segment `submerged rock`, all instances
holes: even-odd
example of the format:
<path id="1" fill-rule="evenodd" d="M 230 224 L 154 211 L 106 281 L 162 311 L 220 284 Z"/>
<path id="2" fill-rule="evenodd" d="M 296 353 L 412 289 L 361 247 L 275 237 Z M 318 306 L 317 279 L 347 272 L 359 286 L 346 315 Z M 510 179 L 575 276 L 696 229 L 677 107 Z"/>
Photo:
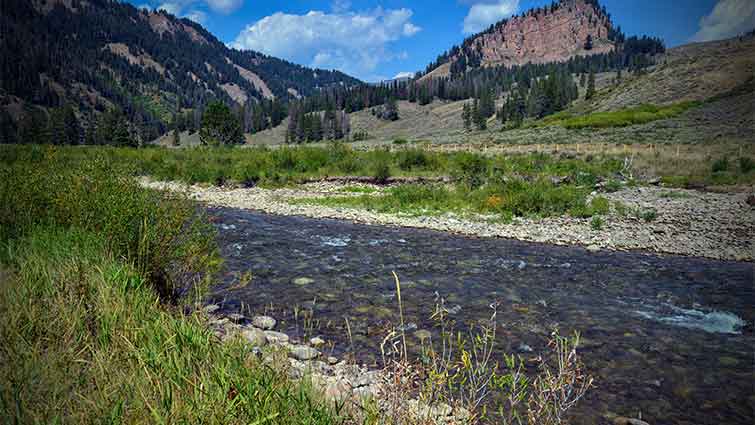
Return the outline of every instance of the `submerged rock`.
<path id="1" fill-rule="evenodd" d="M 318 347 L 325 344 L 325 340 L 319 337 L 315 337 L 310 339 L 310 344 L 315 347 Z"/>
<path id="2" fill-rule="evenodd" d="M 289 340 L 289 336 L 284 333 L 273 331 L 267 330 L 263 332 L 268 342 L 273 344 L 278 343 L 287 343 Z"/>
<path id="3" fill-rule="evenodd" d="M 275 327 L 276 323 L 277 323 L 275 319 L 269 316 L 255 316 L 252 321 L 253 326 L 265 330 L 269 330 Z"/>
<path id="4" fill-rule="evenodd" d="M 243 338 L 253 346 L 258 347 L 264 346 L 267 342 L 267 339 L 265 333 L 259 329 L 253 327 L 249 327 L 242 330 L 241 334 Z"/>
<path id="5" fill-rule="evenodd" d="M 292 282 L 296 285 L 301 286 L 305 286 L 314 283 L 314 279 L 307 277 L 300 277 L 299 278 L 295 278 Z"/>
<path id="6" fill-rule="evenodd" d="M 289 352 L 292 357 L 298 360 L 305 361 L 312 360 L 316 358 L 320 355 L 319 351 L 311 347 L 306 346 L 302 345 L 298 345 L 290 347 Z"/>

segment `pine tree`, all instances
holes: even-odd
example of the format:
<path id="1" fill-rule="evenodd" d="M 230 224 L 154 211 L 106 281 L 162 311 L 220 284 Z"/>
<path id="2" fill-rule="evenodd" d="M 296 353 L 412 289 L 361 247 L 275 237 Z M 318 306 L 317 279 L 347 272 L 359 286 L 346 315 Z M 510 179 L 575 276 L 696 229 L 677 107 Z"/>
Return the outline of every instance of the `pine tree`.
<path id="1" fill-rule="evenodd" d="M 241 144 L 244 142 L 244 138 L 239 121 L 233 114 L 228 106 L 221 102 L 215 101 L 208 105 L 202 117 L 202 125 L 200 129 L 200 140 L 203 145 L 208 145 L 212 146 Z"/>
<path id="2" fill-rule="evenodd" d="M 584 72 L 583 71 L 580 75 L 579 86 L 582 88 L 584 88 L 586 83 L 586 77 Z"/>
<path id="3" fill-rule="evenodd" d="M 178 129 L 179 128 L 174 128 L 172 132 L 172 141 L 171 139 L 172 146 L 176 146 L 174 147 L 180 146 L 180 133 Z"/>
<path id="4" fill-rule="evenodd" d="M 470 130 L 471 126 L 471 112 L 470 105 L 466 102 L 463 106 L 462 117 L 463 123 L 464 121 L 464 126 L 466 130 Z"/>
<path id="5" fill-rule="evenodd" d="M 590 71 L 589 77 L 588 78 L 587 89 L 585 97 L 586 100 L 589 100 L 593 98 L 595 94 L 595 75 L 593 71 Z"/>

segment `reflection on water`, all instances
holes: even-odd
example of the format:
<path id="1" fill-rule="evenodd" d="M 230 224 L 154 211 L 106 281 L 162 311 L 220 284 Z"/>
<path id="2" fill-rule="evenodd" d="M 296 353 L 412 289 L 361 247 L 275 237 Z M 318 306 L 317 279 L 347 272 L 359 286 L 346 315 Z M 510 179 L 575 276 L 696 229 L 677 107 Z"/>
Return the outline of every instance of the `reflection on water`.
<path id="1" fill-rule="evenodd" d="M 562 334 L 580 331 L 583 342 L 581 352 L 589 372 L 596 377 L 597 386 L 577 409 L 572 422 L 579 424 L 605 423 L 607 413 L 635 416 L 639 413 L 652 424 L 752 424 L 755 399 L 753 388 L 753 264 L 638 253 L 590 253 L 581 248 L 553 246 L 500 239 L 476 239 L 423 230 L 376 227 L 337 221 L 274 216 L 234 209 L 212 209 L 227 267 L 222 284 L 215 289 L 215 301 L 221 302 L 225 311 L 267 311 L 281 321 L 280 328 L 295 335 L 316 334 L 336 343 L 332 350 L 336 355 L 352 349 L 362 363 L 379 364 L 379 343 L 390 327 L 398 325 L 393 270 L 400 276 L 408 341 L 415 349 L 420 342 L 412 335 L 419 330 L 434 331 L 431 315 L 438 295 L 445 297 L 450 316 L 461 330 L 490 316 L 490 303 L 499 302 L 500 351 L 520 353 L 525 359 L 544 353 L 551 330 L 557 327 Z M 251 270 L 253 277 L 248 286 L 234 285 L 241 274 Z M 311 312 L 311 320 L 302 320 L 302 311 Z"/>

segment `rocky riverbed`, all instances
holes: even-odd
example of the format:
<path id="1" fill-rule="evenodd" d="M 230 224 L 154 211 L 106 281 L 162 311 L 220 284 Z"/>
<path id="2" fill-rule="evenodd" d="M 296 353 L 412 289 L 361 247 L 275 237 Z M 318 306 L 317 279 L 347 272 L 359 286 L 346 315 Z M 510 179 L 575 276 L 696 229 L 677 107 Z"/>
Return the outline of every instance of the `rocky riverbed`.
<path id="1" fill-rule="evenodd" d="M 404 216 L 347 208 L 338 208 L 297 203 L 292 205 L 291 200 L 334 195 L 355 196 L 344 192 L 342 183 L 311 183 L 292 189 L 236 188 L 189 186 L 173 182 L 156 182 L 144 179 L 143 184 L 149 187 L 187 193 L 193 198 L 211 205 L 257 210 L 272 214 L 341 219 L 368 224 L 432 229 L 470 236 L 511 238 L 520 240 L 561 245 L 580 245 L 592 250 L 639 250 L 728 260 L 751 261 L 755 258 L 755 249 L 752 236 L 755 232 L 755 208 L 747 203 L 748 192 L 718 193 L 651 187 L 625 188 L 617 192 L 601 194 L 614 203 L 621 203 L 628 210 L 652 211 L 652 216 L 647 219 L 631 214 L 620 214 L 615 211 L 603 218 L 604 222 L 599 230 L 592 229 L 590 220 L 570 217 L 556 217 L 541 219 L 517 219 L 512 223 L 499 223 L 486 216 L 461 217 L 450 214 L 439 216 Z M 377 193 L 384 188 L 371 186 Z"/>
<path id="2" fill-rule="evenodd" d="M 275 330 L 277 320 L 269 316 L 255 316 L 250 318 L 238 313 L 233 313 L 226 315 L 216 313 L 222 308 L 214 303 L 201 307 L 207 318 L 209 327 L 220 341 L 225 342 L 238 340 L 247 345 L 266 364 L 281 371 L 285 371 L 292 380 L 308 379 L 313 388 L 329 401 L 362 409 L 368 400 L 374 400 L 382 413 L 389 416 L 394 415 L 410 416 L 420 423 L 439 425 L 467 424 L 471 415 L 466 409 L 459 407 L 454 408 L 442 402 L 427 402 L 412 398 L 405 394 L 395 397 L 395 387 L 392 383 L 394 377 L 390 370 L 368 369 L 365 365 L 361 366 L 332 356 L 325 357 L 318 349 L 326 343 L 322 338 L 314 337 L 305 342 Z"/>

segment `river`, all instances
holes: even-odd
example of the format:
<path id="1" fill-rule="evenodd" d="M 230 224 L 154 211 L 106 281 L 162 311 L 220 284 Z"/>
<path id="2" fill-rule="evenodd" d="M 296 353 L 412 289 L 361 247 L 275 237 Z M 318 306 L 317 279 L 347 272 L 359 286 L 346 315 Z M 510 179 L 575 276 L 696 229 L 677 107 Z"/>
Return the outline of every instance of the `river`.
<path id="1" fill-rule="evenodd" d="M 437 331 L 430 317 L 440 296 L 460 330 L 490 317 L 492 303 L 497 303 L 498 351 L 520 354 L 525 360 L 546 353 L 550 332 L 557 327 L 562 335 L 578 331 L 582 337 L 580 352 L 588 373 L 595 377 L 595 386 L 572 414 L 574 424 L 608 423 L 604 416 L 610 413 L 635 417 L 639 414 L 651 424 L 752 424 L 755 401 L 753 358 L 754 285 L 753 264 L 637 252 L 591 252 L 579 247 L 556 246 L 503 239 L 472 238 L 427 230 L 371 226 L 343 221 L 269 215 L 253 211 L 210 207 L 209 213 L 218 230 L 225 267 L 220 284 L 213 289 L 212 301 L 221 304 L 224 312 L 269 313 L 281 322 L 278 329 L 303 338 L 316 334 L 335 344 L 323 351 L 341 356 L 351 353 L 362 364 L 381 366 L 380 342 L 391 326 L 399 325 L 393 271 L 400 276 L 406 327 L 411 349 L 419 346 L 415 330 Z"/>

